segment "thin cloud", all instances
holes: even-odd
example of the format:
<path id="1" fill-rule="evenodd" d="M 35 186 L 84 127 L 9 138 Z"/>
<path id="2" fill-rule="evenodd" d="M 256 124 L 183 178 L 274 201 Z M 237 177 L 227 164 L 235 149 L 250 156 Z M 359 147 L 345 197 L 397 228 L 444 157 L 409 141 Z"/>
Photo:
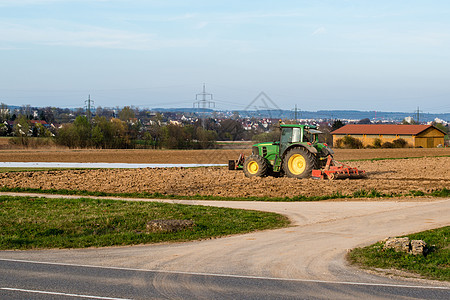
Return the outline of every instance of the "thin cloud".
<path id="1" fill-rule="evenodd" d="M 10 46 L 1 46 L 0 44 L 0 50 L 17 50 L 21 48 Z"/>
<path id="2" fill-rule="evenodd" d="M 205 21 L 204 22 L 200 22 L 194 27 L 197 29 L 201 29 L 206 27 L 209 23 Z"/>
<path id="3" fill-rule="evenodd" d="M 192 19 L 196 17 L 196 14 L 189 13 L 185 13 L 187 14 L 172 17 L 168 18 L 168 21 L 172 21 L 187 20 Z"/>
<path id="4" fill-rule="evenodd" d="M 302 17 L 306 15 L 304 13 L 292 12 L 279 12 L 277 13 L 264 13 L 260 14 L 258 13 L 250 14 L 249 17 L 258 18 L 283 18 Z"/>
<path id="5" fill-rule="evenodd" d="M 270 13 L 262 12 L 254 11 L 256 12 L 246 12 L 234 14 L 229 14 L 223 15 L 218 17 L 224 20 L 229 21 L 231 20 L 235 22 L 247 22 L 250 20 L 260 19 L 273 18 L 293 18 L 304 17 L 306 13 L 300 12 L 274 12 Z"/>
<path id="6" fill-rule="evenodd" d="M 438 47 L 450 44 L 450 34 L 444 31 L 440 32 L 420 30 L 408 30 L 393 32 L 386 29 L 354 32 L 348 34 L 342 35 L 350 41 L 355 41 L 359 43 L 373 43 L 377 45 L 381 48 L 380 45 L 385 45 L 389 48 L 397 46 L 409 47 L 410 51 L 413 52 L 420 49 L 431 47 Z"/>
<path id="7" fill-rule="evenodd" d="M 25 6 L 40 5 L 44 5 L 57 3 L 72 2 L 108 2 L 113 0 L 0 0 L 0 7 L 10 7 Z"/>
<path id="8" fill-rule="evenodd" d="M 326 28 L 322 26 L 318 28 L 312 33 L 313 37 L 315 35 L 321 35 L 326 33 Z"/>
<path id="9" fill-rule="evenodd" d="M 105 48 L 135 50 L 153 50 L 162 48 L 183 47 L 196 47 L 201 44 L 198 40 L 180 39 L 162 39 L 153 34 L 145 33 L 139 33 L 122 30 L 117 30 L 99 27 L 79 25 L 75 24 L 55 24 L 44 26 L 37 28 L 30 25 L 25 26 L 16 24 L 6 23 L 0 23 L 0 43 L 9 45 L 13 44 L 18 46 L 31 43 L 33 44 L 57 46 L 65 46 L 97 48 Z"/>

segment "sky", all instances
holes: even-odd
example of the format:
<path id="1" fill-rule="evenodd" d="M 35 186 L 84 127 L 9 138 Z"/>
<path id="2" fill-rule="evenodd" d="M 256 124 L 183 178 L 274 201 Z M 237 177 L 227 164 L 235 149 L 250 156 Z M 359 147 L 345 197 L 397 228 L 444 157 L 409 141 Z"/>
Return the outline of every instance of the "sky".
<path id="1" fill-rule="evenodd" d="M 89 95 L 95 107 L 122 107 L 128 105 L 144 108 L 192 107 L 204 83 L 208 93 L 212 93 L 217 110 L 244 110 L 253 102 L 253 108 L 265 106 L 254 99 L 262 92 L 268 95 L 277 108 L 307 110 L 347 110 L 415 112 L 448 113 L 450 109 L 450 0 L 315 0 L 254 1 L 216 0 L 0 0 L 0 101 L 9 105 L 54 106 L 74 108 L 83 107 Z"/>

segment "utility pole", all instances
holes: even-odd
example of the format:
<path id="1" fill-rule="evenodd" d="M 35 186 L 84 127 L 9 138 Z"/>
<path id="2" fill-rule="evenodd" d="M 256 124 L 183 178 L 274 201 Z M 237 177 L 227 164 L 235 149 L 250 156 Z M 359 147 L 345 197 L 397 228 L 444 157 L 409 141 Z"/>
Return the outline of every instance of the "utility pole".
<path id="1" fill-rule="evenodd" d="M 193 104 L 193 108 L 197 107 L 197 108 L 201 109 L 201 113 L 202 125 L 204 129 L 205 127 L 205 120 L 204 120 L 206 116 L 206 108 L 211 108 L 211 105 L 214 109 L 215 107 L 215 103 L 213 100 L 213 94 L 209 93 L 206 93 L 205 83 L 203 83 L 203 89 L 202 93 L 200 93 L 196 94 L 196 100 Z"/>
<path id="2" fill-rule="evenodd" d="M 90 93 L 88 97 L 89 98 L 85 101 L 86 107 L 85 105 L 86 109 L 86 114 L 89 124 L 91 121 L 91 115 L 92 117 L 91 108 L 91 104 L 95 103 L 94 102 L 94 101 L 90 99 Z M 93 109 L 93 106 L 92 107 Z"/>
<path id="3" fill-rule="evenodd" d="M 420 114 L 419 111 L 419 107 L 417 107 L 417 123 L 420 124 L 419 115 Z"/>
<path id="4" fill-rule="evenodd" d="M 295 115 L 294 113 L 295 117 L 295 123 L 297 123 L 297 105 L 295 105 Z"/>

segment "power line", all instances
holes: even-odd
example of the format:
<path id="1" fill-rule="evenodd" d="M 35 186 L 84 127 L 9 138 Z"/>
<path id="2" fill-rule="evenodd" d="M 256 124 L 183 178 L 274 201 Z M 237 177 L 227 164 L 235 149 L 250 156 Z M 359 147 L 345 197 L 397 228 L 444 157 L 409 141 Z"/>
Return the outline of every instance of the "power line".
<path id="1" fill-rule="evenodd" d="M 417 124 L 420 124 L 420 112 L 424 113 L 422 112 L 424 111 L 419 110 L 419 107 L 417 107 L 417 111 L 415 111 L 416 114 Z"/>
<path id="2" fill-rule="evenodd" d="M 90 93 L 87 100 L 85 100 L 86 107 L 85 105 L 86 110 L 86 114 L 89 124 L 91 121 L 92 113 L 93 105 L 92 108 L 91 110 L 91 103 L 93 104 L 94 102 L 95 101 L 91 100 L 90 95 Z"/>
<path id="3" fill-rule="evenodd" d="M 196 94 L 196 100 L 193 104 L 194 109 L 196 106 L 196 104 L 198 108 L 206 109 L 207 107 L 210 108 L 211 108 L 211 104 L 215 109 L 215 102 L 211 100 L 213 100 L 213 94 L 209 93 L 206 93 L 205 84 L 204 82 L 203 87 L 203 92 L 201 93 Z M 199 101 L 199 97 L 201 96 L 201 98 Z"/>
<path id="4" fill-rule="evenodd" d="M 215 103 L 213 100 L 213 94 L 209 93 L 206 93 L 205 83 L 203 83 L 203 89 L 202 93 L 200 93 L 196 94 L 196 100 L 193 104 L 193 108 L 197 107 L 196 106 L 200 109 L 201 109 L 201 120 L 203 128 L 207 127 L 206 126 L 205 122 L 206 114 L 206 108 L 210 109 L 212 104 L 213 108 L 215 108 Z"/>

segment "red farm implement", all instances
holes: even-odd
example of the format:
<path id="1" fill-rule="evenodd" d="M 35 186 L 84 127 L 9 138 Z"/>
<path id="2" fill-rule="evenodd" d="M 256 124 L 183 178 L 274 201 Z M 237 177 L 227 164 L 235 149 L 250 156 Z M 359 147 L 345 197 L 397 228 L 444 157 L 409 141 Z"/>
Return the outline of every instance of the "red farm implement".
<path id="1" fill-rule="evenodd" d="M 326 178 L 330 180 L 338 179 L 353 178 L 361 178 L 365 177 L 366 172 L 355 167 L 351 167 L 341 162 L 334 160 L 330 155 L 327 160 L 326 164 L 324 168 L 320 170 L 312 170 L 312 175 L 311 175 L 313 179 L 324 179 Z"/>

